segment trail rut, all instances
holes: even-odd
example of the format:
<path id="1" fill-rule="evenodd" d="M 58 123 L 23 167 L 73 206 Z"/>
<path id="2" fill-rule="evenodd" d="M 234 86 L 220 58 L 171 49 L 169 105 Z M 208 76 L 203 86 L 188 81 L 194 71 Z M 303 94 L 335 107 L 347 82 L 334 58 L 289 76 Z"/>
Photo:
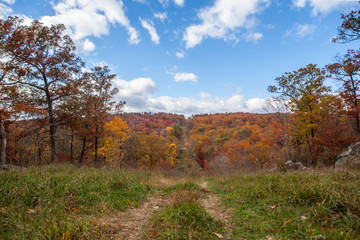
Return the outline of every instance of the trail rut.
<path id="1" fill-rule="evenodd" d="M 220 236 L 216 235 L 220 238 L 229 239 L 231 235 L 232 223 L 232 215 L 231 210 L 228 209 L 222 206 L 220 197 L 218 196 L 214 193 L 208 190 L 208 182 L 202 182 L 199 183 L 199 184 L 207 194 L 207 197 L 200 199 L 200 203 L 204 208 L 213 218 L 221 221 L 224 222 L 225 226 L 225 234 L 224 236 Z"/>

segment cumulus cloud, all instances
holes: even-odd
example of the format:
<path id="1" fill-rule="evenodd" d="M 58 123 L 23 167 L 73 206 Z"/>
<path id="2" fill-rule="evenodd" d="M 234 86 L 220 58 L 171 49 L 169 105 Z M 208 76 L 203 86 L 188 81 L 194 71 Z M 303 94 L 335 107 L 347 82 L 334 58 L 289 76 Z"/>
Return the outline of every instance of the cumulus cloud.
<path id="1" fill-rule="evenodd" d="M 314 25 L 306 24 L 302 24 L 296 23 L 293 27 L 293 28 L 289 30 L 284 34 L 283 38 L 291 37 L 296 38 L 303 38 L 310 37 L 314 34 L 317 27 Z"/>
<path id="2" fill-rule="evenodd" d="M 158 35 L 155 27 L 153 22 L 149 20 L 144 20 L 140 18 L 142 26 L 147 30 L 148 30 L 149 33 L 151 37 L 151 39 L 155 44 L 159 44 L 160 43 L 160 39 L 159 35 Z"/>
<path id="3" fill-rule="evenodd" d="M 231 0 L 216 0 L 214 6 L 201 9 L 198 14 L 198 18 L 202 21 L 200 24 L 187 26 L 183 39 L 186 43 L 186 48 L 192 48 L 199 44 L 208 37 L 227 40 L 227 39 L 234 39 L 234 33 L 242 27 L 245 28 L 252 25 L 255 21 L 253 15 L 259 13 L 265 8 L 269 6 L 270 2 L 269 0 L 254 0 L 250 1 L 246 0 L 239 0 L 235 1 Z"/>
<path id="4" fill-rule="evenodd" d="M 195 82 L 195 83 L 199 81 L 199 77 L 197 76 L 193 73 L 176 73 L 175 72 L 174 77 L 175 82 L 183 82 L 188 81 Z"/>
<path id="5" fill-rule="evenodd" d="M 118 101 L 119 100 L 125 100 L 128 106 L 133 107 L 131 108 L 146 109 L 148 106 L 148 101 L 153 95 L 157 88 L 154 81 L 149 78 L 137 78 L 130 81 L 127 81 L 119 79 L 115 81 L 114 85 L 119 91 L 116 97 Z"/>
<path id="6" fill-rule="evenodd" d="M 306 6 L 306 5 L 308 2 L 313 9 L 313 15 L 316 15 L 320 13 L 325 14 L 337 8 L 342 5 L 348 4 L 352 2 L 353 3 L 357 1 L 332 0 L 293 0 L 293 5 L 296 7 L 302 8 Z"/>
<path id="7" fill-rule="evenodd" d="M 186 97 L 177 97 L 163 96 L 155 97 L 154 95 L 157 88 L 155 82 L 149 78 L 138 78 L 130 81 L 118 80 L 117 79 L 114 85 L 119 89 L 119 93 L 116 96 L 116 100 L 126 101 L 125 110 L 127 112 L 163 112 L 176 113 L 188 115 L 202 113 L 212 113 L 235 112 L 261 112 L 266 100 L 258 98 L 253 98 L 246 100 L 241 94 L 236 94 L 227 98 L 225 97 L 216 97 L 204 92 L 198 94 L 198 96 L 194 98 Z"/>
<path id="8" fill-rule="evenodd" d="M 175 54 L 177 58 L 181 59 L 184 58 L 184 53 L 182 52 L 176 52 L 176 54 Z"/>
<path id="9" fill-rule="evenodd" d="M 121 0 L 62 0 L 53 5 L 53 9 L 55 10 L 55 16 L 45 16 L 41 18 L 41 21 L 48 25 L 63 23 L 67 27 L 69 32 L 75 42 L 90 36 L 99 37 L 103 35 L 108 35 L 110 30 L 110 25 L 119 24 L 126 28 L 130 36 L 129 43 L 137 43 L 140 41 L 135 29 L 131 27 L 129 20 L 125 14 L 123 3 Z"/>
<path id="10" fill-rule="evenodd" d="M 165 19 L 167 19 L 167 13 L 165 12 L 163 13 L 154 13 L 154 17 L 160 19 L 164 24 Z"/>
<path id="11" fill-rule="evenodd" d="M 85 51 L 85 52 L 89 52 L 93 51 L 96 47 L 95 44 L 88 39 L 84 39 L 86 40 L 80 42 L 81 46 L 81 49 Z"/>

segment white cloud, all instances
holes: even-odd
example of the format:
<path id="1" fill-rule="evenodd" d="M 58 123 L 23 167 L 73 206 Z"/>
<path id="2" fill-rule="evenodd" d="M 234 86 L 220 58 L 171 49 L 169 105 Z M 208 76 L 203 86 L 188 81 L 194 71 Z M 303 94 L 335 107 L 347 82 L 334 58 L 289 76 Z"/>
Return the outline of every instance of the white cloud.
<path id="1" fill-rule="evenodd" d="M 79 45 L 80 45 L 82 50 L 86 52 L 90 52 L 94 50 L 96 48 L 95 44 L 88 39 L 83 40 L 85 41 L 81 41 Z"/>
<path id="2" fill-rule="evenodd" d="M 173 1 L 176 5 L 181 7 L 184 6 L 185 0 L 173 0 Z M 164 7 L 168 6 L 169 2 L 169 0 L 159 0 L 159 1 L 163 6 Z"/>
<path id="3" fill-rule="evenodd" d="M 192 25 L 187 28 L 183 38 L 186 42 L 186 48 L 192 48 L 199 44 L 208 37 L 227 40 L 227 39 L 234 39 L 234 33 L 240 28 L 250 26 L 256 22 L 254 19 L 253 15 L 260 12 L 270 4 L 270 0 L 254 0 L 250 1 L 246 0 L 239 0 L 235 1 L 231 0 L 216 0 L 214 6 L 202 8 L 198 14 L 198 16 L 203 23 L 196 25 Z"/>
<path id="4" fill-rule="evenodd" d="M 127 112 L 163 112 L 176 113 L 188 115 L 202 113 L 213 113 L 236 112 L 262 112 L 262 108 L 266 101 L 265 99 L 253 98 L 246 100 L 240 93 L 227 98 L 223 97 L 216 97 L 204 92 L 200 93 L 197 98 L 163 96 L 155 97 L 154 94 L 157 88 L 153 80 L 149 78 L 138 78 L 131 81 L 117 80 L 114 85 L 119 89 L 119 93 L 116 95 L 116 99 L 119 100 L 126 101 L 125 110 Z"/>
<path id="5" fill-rule="evenodd" d="M 174 3 L 178 6 L 184 6 L 184 0 L 174 0 Z"/>
<path id="6" fill-rule="evenodd" d="M 320 13 L 325 14 L 343 5 L 349 4 L 357 2 L 358 1 L 352 0 L 354 1 L 334 0 L 293 0 L 293 5 L 296 7 L 302 8 L 306 6 L 306 5 L 308 2 L 313 9 L 312 15 L 316 15 Z"/>
<path id="7" fill-rule="evenodd" d="M 253 33 L 248 33 L 244 36 L 245 40 L 245 41 L 250 42 L 257 42 L 261 40 L 263 36 L 263 34 L 261 33 L 255 32 Z"/>
<path id="8" fill-rule="evenodd" d="M 63 23 L 69 29 L 67 30 L 74 40 L 76 42 L 89 36 L 99 37 L 103 35 L 108 35 L 110 30 L 110 24 L 114 25 L 119 24 L 126 28 L 130 36 L 129 43 L 139 43 L 138 35 L 135 34 L 136 30 L 131 27 L 129 20 L 125 14 L 123 3 L 121 0 L 62 0 L 56 4 L 52 4 L 55 11 L 55 16 L 45 16 L 39 19 L 47 25 Z"/>
<path id="9" fill-rule="evenodd" d="M 167 20 L 167 13 L 165 12 L 163 13 L 154 13 L 154 17 L 160 19 L 163 23 L 166 18 Z"/>
<path id="10" fill-rule="evenodd" d="M 2 0 L 2 2 L 4 2 L 10 5 L 14 4 L 16 1 L 17 0 Z"/>
<path id="11" fill-rule="evenodd" d="M 159 35 L 158 35 L 155 27 L 153 22 L 149 20 L 147 21 L 148 20 L 143 20 L 140 18 L 142 26 L 146 29 L 147 29 L 151 37 L 151 39 L 155 44 L 159 44 L 160 43 L 160 39 Z"/>
<path id="12" fill-rule="evenodd" d="M 314 25 L 306 24 L 302 24 L 296 23 L 293 27 L 293 28 L 289 30 L 284 34 L 283 38 L 291 37 L 300 39 L 308 37 L 310 37 L 314 34 L 317 27 Z"/>
<path id="13" fill-rule="evenodd" d="M 117 79 L 114 84 L 114 85 L 119 91 L 115 98 L 118 100 L 125 100 L 128 106 L 135 108 L 142 109 L 146 108 L 149 100 L 153 95 L 157 88 L 154 81 L 149 78 L 138 78 L 128 81 Z"/>
<path id="14" fill-rule="evenodd" d="M 293 0 L 293 2 L 294 6 L 299 7 L 305 7 L 307 0 Z"/>
<path id="15" fill-rule="evenodd" d="M 175 54 L 177 58 L 181 59 L 184 58 L 184 53 L 182 52 L 176 52 L 176 54 Z"/>
<path id="16" fill-rule="evenodd" d="M 12 11 L 12 9 L 8 6 L 2 3 L 0 3 L 0 18 L 4 18 L 2 19 L 9 17 L 7 16 L 11 15 Z"/>
<path id="17" fill-rule="evenodd" d="M 143 3 L 144 4 L 148 2 L 145 0 L 131 0 L 134 2 Z"/>
<path id="18" fill-rule="evenodd" d="M 128 33 L 130 37 L 129 36 L 128 42 L 131 44 L 135 44 L 135 45 L 139 43 L 140 41 L 139 35 L 137 30 L 136 29 L 132 27 L 128 27 Z"/>
<path id="19" fill-rule="evenodd" d="M 199 81 L 199 77 L 197 76 L 193 73 L 176 73 L 175 72 L 174 77 L 175 82 L 181 82 L 188 81 L 195 82 L 195 83 Z"/>

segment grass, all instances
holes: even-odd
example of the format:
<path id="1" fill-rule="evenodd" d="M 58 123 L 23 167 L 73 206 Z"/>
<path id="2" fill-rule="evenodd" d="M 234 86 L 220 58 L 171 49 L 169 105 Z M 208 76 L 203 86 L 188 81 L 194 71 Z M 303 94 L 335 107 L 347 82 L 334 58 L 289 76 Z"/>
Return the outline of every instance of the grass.
<path id="1" fill-rule="evenodd" d="M 200 205 L 199 200 L 205 196 L 201 189 L 197 184 L 191 182 L 187 182 L 174 185 L 162 190 L 164 195 L 172 195 L 173 200 L 172 204 L 168 206 L 163 210 L 157 213 L 152 219 L 153 226 L 148 235 L 153 239 L 176 240 L 180 239 L 184 240 L 193 239 L 220 239 L 214 234 L 219 234 L 223 233 L 224 229 L 223 223 L 212 218 L 206 210 Z"/>
<path id="2" fill-rule="evenodd" d="M 107 239 L 107 229 L 97 223 L 98 219 L 116 211 L 123 211 L 144 201 L 148 195 L 158 191 L 165 201 L 169 201 L 170 205 L 152 215 L 150 226 L 145 229 L 151 239 L 219 239 L 218 234 L 224 234 L 225 228 L 224 223 L 212 218 L 200 204 L 206 193 L 196 183 L 199 179 L 184 182 L 178 175 L 176 179 L 165 179 L 159 175 L 140 172 L 128 172 L 114 169 L 78 168 L 71 165 L 55 165 L 16 171 L 0 172 L 0 239 Z M 217 176 L 209 179 L 211 189 L 222 198 L 223 204 L 233 210 L 232 239 L 360 239 L 360 171 L 322 171 L 315 173 L 306 172 L 242 174 L 230 176 Z M 174 185 L 168 186 L 171 181 Z"/>
<path id="3" fill-rule="evenodd" d="M 124 210 L 131 206 L 135 206 L 145 199 L 152 189 L 144 183 L 146 176 L 140 173 L 132 173 L 107 169 L 79 168 L 69 165 L 56 165 L 39 168 L 34 168 L 18 171 L 0 172 L 0 239 L 99 239 L 103 237 L 103 233 L 95 226 L 95 219 L 103 214 L 116 210 Z"/>
<path id="4" fill-rule="evenodd" d="M 180 183 L 167 187 L 162 190 L 163 194 L 166 195 L 175 192 L 183 191 L 187 191 L 191 194 L 189 195 L 194 195 L 194 193 L 198 193 L 201 189 L 200 186 L 193 182 L 186 182 L 184 183 Z"/>
<path id="5" fill-rule="evenodd" d="M 234 220 L 233 239 L 264 239 L 268 238 L 275 239 L 360 239 L 360 172 L 338 172 L 330 171 L 316 174 L 300 172 L 281 174 L 252 174 L 221 178 L 211 178 L 213 188 L 222 198 L 225 205 L 234 209 Z"/>

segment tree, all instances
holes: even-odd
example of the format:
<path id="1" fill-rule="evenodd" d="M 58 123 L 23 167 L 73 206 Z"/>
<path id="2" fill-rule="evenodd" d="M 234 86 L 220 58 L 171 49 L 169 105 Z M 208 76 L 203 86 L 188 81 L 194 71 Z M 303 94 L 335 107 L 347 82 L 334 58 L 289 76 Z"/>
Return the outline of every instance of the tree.
<path id="1" fill-rule="evenodd" d="M 103 131 L 103 127 L 105 123 L 109 116 L 109 112 L 114 111 L 112 112 L 119 113 L 126 102 L 121 102 L 117 103 L 113 100 L 113 96 L 118 93 L 118 89 L 112 87 L 113 80 L 115 79 L 116 75 L 111 73 L 111 70 L 106 66 L 104 67 L 96 67 L 90 70 L 92 71 L 84 74 L 85 86 L 84 84 L 83 88 L 85 95 L 86 113 L 86 117 L 93 134 L 94 142 L 94 160 L 97 164 L 98 156 L 98 142 L 102 135 Z"/>
<path id="2" fill-rule="evenodd" d="M 74 78 L 80 70 L 83 65 L 82 61 L 74 53 L 75 47 L 69 36 L 62 34 L 65 29 L 64 25 L 57 25 L 49 27 L 44 26 L 38 21 L 33 21 L 30 26 L 23 25 L 21 20 L 16 17 L 10 17 L 6 20 L 0 20 L 0 49 L 3 54 L 2 61 L 14 66 L 11 69 L 20 73 L 23 78 L 9 79 L 13 84 L 26 86 L 34 99 L 47 113 L 49 128 L 51 151 L 51 161 L 54 161 L 56 157 L 56 129 L 58 124 L 56 118 L 56 107 L 63 98 L 71 93 L 68 84 L 75 80 Z"/>
<path id="3" fill-rule="evenodd" d="M 292 139 L 292 135 L 291 128 L 293 127 L 293 123 L 290 112 L 289 105 L 287 100 L 281 98 L 273 98 L 269 100 L 265 103 L 264 110 L 269 113 L 273 113 L 276 120 L 272 122 L 274 127 L 273 126 L 274 131 L 272 135 L 280 143 L 284 153 L 284 159 L 291 159 L 292 155 L 291 146 Z"/>
<path id="4" fill-rule="evenodd" d="M 116 165 L 120 166 L 124 157 L 124 149 L 123 147 L 128 138 L 130 137 L 129 132 L 129 128 L 127 124 L 121 117 L 115 116 L 114 120 L 109 122 L 105 124 L 105 131 L 107 131 L 107 135 L 103 141 L 104 143 L 102 148 L 100 148 L 100 152 L 105 156 L 106 161 L 111 162 Z"/>
<path id="5" fill-rule="evenodd" d="M 295 126 L 297 138 L 298 140 L 306 143 L 310 157 L 311 163 L 314 164 L 316 160 L 316 146 L 314 143 L 315 136 L 320 119 L 319 118 L 319 103 L 322 95 L 330 91 L 330 88 L 323 85 L 325 78 L 326 78 L 325 71 L 318 68 L 314 64 L 310 64 L 296 71 L 285 73 L 283 76 L 276 78 L 277 86 L 272 85 L 268 87 L 268 91 L 272 93 L 277 93 L 284 97 L 289 99 L 291 108 L 295 115 Z"/>
<path id="6" fill-rule="evenodd" d="M 336 62 L 332 64 L 325 66 L 333 78 L 341 84 L 340 95 L 344 100 L 347 106 L 346 110 L 347 114 L 355 119 L 355 123 L 356 129 L 358 134 L 360 134 L 360 109 L 359 102 L 360 72 L 360 49 L 358 50 L 348 50 L 346 55 L 342 57 L 338 56 Z"/>
<path id="7" fill-rule="evenodd" d="M 344 20 L 343 21 L 342 25 L 338 28 L 338 35 L 332 39 L 333 42 L 338 43 L 347 43 L 355 40 L 359 40 L 360 38 L 360 10 L 358 11 L 352 11 L 348 14 L 346 15 L 342 14 L 340 18 Z"/>

